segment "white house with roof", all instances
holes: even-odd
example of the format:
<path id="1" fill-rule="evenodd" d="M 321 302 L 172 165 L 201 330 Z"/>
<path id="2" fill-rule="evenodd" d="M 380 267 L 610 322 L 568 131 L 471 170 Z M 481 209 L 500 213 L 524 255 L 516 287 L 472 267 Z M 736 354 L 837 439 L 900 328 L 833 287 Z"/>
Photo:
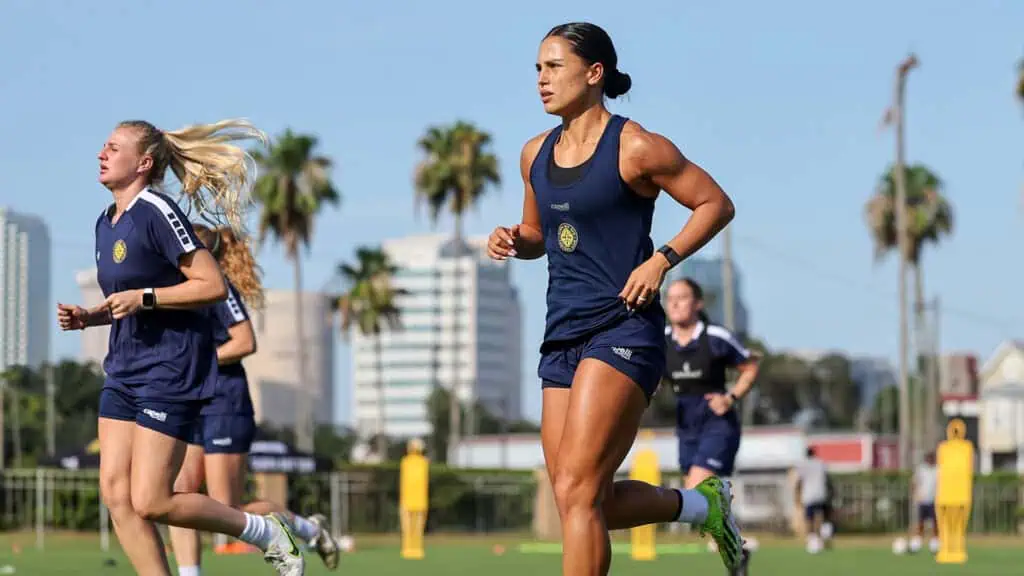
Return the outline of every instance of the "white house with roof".
<path id="1" fill-rule="evenodd" d="M 979 375 L 979 466 L 982 474 L 997 470 L 1009 470 L 1024 473 L 1024 342 L 1008 340 L 1000 344 L 984 364 Z"/>

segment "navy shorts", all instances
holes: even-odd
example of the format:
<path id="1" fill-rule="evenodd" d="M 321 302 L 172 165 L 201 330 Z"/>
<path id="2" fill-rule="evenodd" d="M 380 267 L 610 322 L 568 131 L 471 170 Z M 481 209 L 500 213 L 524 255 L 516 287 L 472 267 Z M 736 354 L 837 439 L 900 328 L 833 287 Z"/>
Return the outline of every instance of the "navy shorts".
<path id="1" fill-rule="evenodd" d="M 935 522 L 936 518 L 936 513 L 934 503 L 918 503 L 918 517 L 920 522 Z"/>
<path id="2" fill-rule="evenodd" d="M 676 406 L 677 424 L 677 435 L 679 442 L 679 465 L 682 473 L 686 475 L 691 466 L 698 466 L 711 471 L 719 476 L 728 476 L 732 475 L 741 437 L 741 428 L 736 410 L 731 410 L 723 416 L 716 415 L 710 408 L 707 400 L 700 395 L 677 396 Z"/>
<path id="3" fill-rule="evenodd" d="M 656 391 L 665 368 L 665 340 L 662 327 L 656 327 L 643 317 L 634 316 L 604 330 L 580 339 L 543 345 L 538 371 L 543 387 L 567 388 L 571 387 L 579 363 L 585 358 L 592 358 L 602 361 L 628 377 L 642 389 L 648 401 Z"/>
<path id="4" fill-rule="evenodd" d="M 820 515 L 824 522 L 824 520 L 828 519 L 828 506 L 824 502 L 805 504 L 805 517 L 806 521 L 810 522 Z"/>
<path id="5" fill-rule="evenodd" d="M 123 421 L 133 421 L 138 425 L 185 442 L 191 441 L 200 417 L 203 401 L 179 401 L 171 402 L 141 398 L 126 390 L 105 386 L 101 393 L 99 403 L 99 417 Z"/>
<path id="6" fill-rule="evenodd" d="M 235 414 L 202 415 L 201 422 L 196 428 L 190 443 L 202 446 L 206 454 L 247 454 L 255 437 L 256 431 L 256 426 L 253 415 Z"/>

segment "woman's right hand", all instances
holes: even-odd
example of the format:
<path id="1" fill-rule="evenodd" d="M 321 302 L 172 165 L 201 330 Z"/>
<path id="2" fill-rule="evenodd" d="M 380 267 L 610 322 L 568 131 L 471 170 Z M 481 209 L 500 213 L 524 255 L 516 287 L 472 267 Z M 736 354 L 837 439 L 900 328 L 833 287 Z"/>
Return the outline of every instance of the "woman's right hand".
<path id="1" fill-rule="evenodd" d="M 502 261 L 516 256 L 515 244 L 519 237 L 519 231 L 520 225 L 517 224 L 511 227 L 498 227 L 490 234 L 487 247 L 488 256 L 492 259 Z"/>
<path id="2" fill-rule="evenodd" d="M 76 330 L 82 330 L 87 326 L 86 321 L 88 315 L 88 311 L 80 306 L 57 303 L 58 317 L 58 323 L 61 329 L 65 331 Z"/>

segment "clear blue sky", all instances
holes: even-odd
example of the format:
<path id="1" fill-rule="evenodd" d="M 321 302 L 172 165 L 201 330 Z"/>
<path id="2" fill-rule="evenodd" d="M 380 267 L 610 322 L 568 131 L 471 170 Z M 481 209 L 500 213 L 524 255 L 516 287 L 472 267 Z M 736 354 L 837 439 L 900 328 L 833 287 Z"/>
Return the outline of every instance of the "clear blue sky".
<path id="1" fill-rule="evenodd" d="M 1021 190 L 1024 179 L 1024 114 L 1012 96 L 1017 62 L 1024 54 L 1024 3 L 989 1 L 699 3 L 683 2 L 436 2 L 220 1 L 216 2 L 143 0 L 104 2 L 4 0 L 0 28 L 0 204 L 47 217 L 54 237 L 54 300 L 78 301 L 72 271 L 92 266 L 92 224 L 110 195 L 96 183 L 96 152 L 115 122 L 140 116 L 166 128 L 243 115 L 273 134 L 287 127 L 320 135 L 323 153 L 333 156 L 343 205 L 321 216 L 305 272 L 306 287 L 322 286 L 338 260 L 350 258 L 356 245 L 377 243 L 383 238 L 430 231 L 429 222 L 412 211 L 411 170 L 417 158 L 414 142 L 427 125 L 467 118 L 493 133 L 506 184 L 467 218 L 468 232 L 483 234 L 519 213 L 522 191 L 517 162 L 523 142 L 555 122 L 544 114 L 535 90 L 533 65 L 538 41 L 552 24 L 585 18 L 605 26 L 619 47 L 620 68 L 633 76 L 633 93 L 612 109 L 672 138 L 686 154 L 709 170 L 736 200 L 736 254 L 755 333 L 774 347 L 828 347 L 895 357 L 897 338 L 894 261 L 874 266 L 861 208 L 892 154 L 892 136 L 877 129 L 889 100 L 894 66 L 912 49 L 923 62 L 908 84 L 908 159 L 926 163 L 942 176 L 956 211 L 956 234 L 926 258 L 926 289 L 951 309 L 942 317 L 942 346 L 988 355 L 1002 338 L 1024 335 Z M 541 261 L 514 264 L 526 315 L 524 388 L 529 415 L 539 415 L 539 387 L 534 379 L 537 347 L 543 330 L 545 264 Z M 659 201 L 653 236 L 658 244 L 677 232 L 688 212 L 665 199 Z M 261 254 L 271 288 L 289 288 L 290 271 L 279 250 L 269 245 Z M 76 356 L 79 336 L 54 333 L 56 355 Z M 350 367 L 341 346 L 336 376 L 346 396 Z"/>

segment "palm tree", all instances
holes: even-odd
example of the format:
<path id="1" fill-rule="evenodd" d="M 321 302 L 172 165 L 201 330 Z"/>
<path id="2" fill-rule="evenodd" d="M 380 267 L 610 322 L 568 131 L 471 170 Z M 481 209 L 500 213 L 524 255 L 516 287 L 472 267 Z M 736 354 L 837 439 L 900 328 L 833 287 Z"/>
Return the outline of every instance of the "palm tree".
<path id="1" fill-rule="evenodd" d="M 448 449 L 450 462 L 455 461 L 451 456 L 461 434 L 461 411 L 459 407 L 459 391 L 458 338 L 461 328 L 461 261 L 465 251 L 463 239 L 463 217 L 466 210 L 475 204 L 489 189 L 501 184 L 497 156 L 490 151 L 491 136 L 470 123 L 459 121 L 448 127 L 430 127 L 417 144 L 426 157 L 416 166 L 414 175 L 416 206 L 426 203 L 429 208 L 431 220 L 435 225 L 444 207 L 454 218 L 454 233 L 452 245 L 456 264 L 454 298 L 454 350 L 452 356 L 452 375 L 450 399 L 450 420 Z"/>
<path id="2" fill-rule="evenodd" d="M 1024 59 L 1022 59 L 1018 66 L 1018 79 L 1016 89 L 1016 95 L 1019 100 L 1024 104 Z"/>
<path id="3" fill-rule="evenodd" d="M 908 232 L 909 239 L 906 258 L 914 269 L 914 286 L 915 312 L 919 324 L 923 321 L 924 293 L 921 260 L 924 247 L 928 244 L 937 244 L 953 232 L 953 208 L 942 193 L 943 184 L 939 178 L 925 166 L 918 164 L 907 168 L 905 172 L 907 190 Z M 891 168 L 880 180 L 877 191 L 867 204 L 866 209 L 867 221 L 874 244 L 876 259 L 880 259 L 897 248 L 898 243 L 895 219 L 895 184 Z"/>
<path id="4" fill-rule="evenodd" d="M 352 264 L 344 263 L 338 266 L 338 273 L 348 287 L 348 291 L 337 299 L 336 308 L 341 316 L 341 328 L 343 335 L 347 338 L 352 328 L 356 327 L 363 336 L 373 338 L 376 359 L 378 419 L 377 432 L 377 451 L 383 458 L 387 457 L 388 438 L 385 427 L 385 402 L 381 337 L 382 329 L 395 330 L 401 329 L 400 311 L 395 302 L 396 297 L 408 292 L 393 286 L 393 279 L 398 270 L 383 250 L 360 246 L 356 252 L 356 263 Z"/>
<path id="5" fill-rule="evenodd" d="M 928 244 L 936 244 L 953 233 L 953 208 L 942 193 L 943 185 L 939 177 L 923 165 L 918 164 L 906 168 L 904 172 L 907 204 L 907 245 L 906 260 L 913 269 L 915 330 L 919 359 L 925 352 L 925 313 L 922 258 L 924 247 Z M 896 187 L 893 168 L 890 168 L 881 178 L 875 194 L 866 205 L 867 224 L 873 240 L 876 260 L 880 259 L 890 252 L 898 249 L 898 239 L 896 225 Z M 930 397 L 926 401 L 929 414 L 938 399 Z M 928 426 L 928 442 L 934 440 L 933 423 Z M 929 382 L 927 390 L 929 395 L 935 392 L 933 382 Z"/>
<path id="6" fill-rule="evenodd" d="M 331 159 L 314 153 L 318 142 L 316 136 L 293 133 L 289 128 L 266 150 L 250 151 L 261 171 L 254 188 L 254 198 L 261 206 L 259 221 L 259 241 L 261 245 L 268 235 L 284 247 L 286 256 L 293 264 L 298 361 L 300 386 L 297 390 L 296 443 L 301 450 L 313 451 L 313 408 L 312 390 L 302 390 L 310 385 L 305 350 L 306 345 L 302 305 L 302 285 L 300 247 L 308 250 L 313 231 L 314 218 L 326 204 L 337 205 L 341 197 L 329 178 Z"/>

